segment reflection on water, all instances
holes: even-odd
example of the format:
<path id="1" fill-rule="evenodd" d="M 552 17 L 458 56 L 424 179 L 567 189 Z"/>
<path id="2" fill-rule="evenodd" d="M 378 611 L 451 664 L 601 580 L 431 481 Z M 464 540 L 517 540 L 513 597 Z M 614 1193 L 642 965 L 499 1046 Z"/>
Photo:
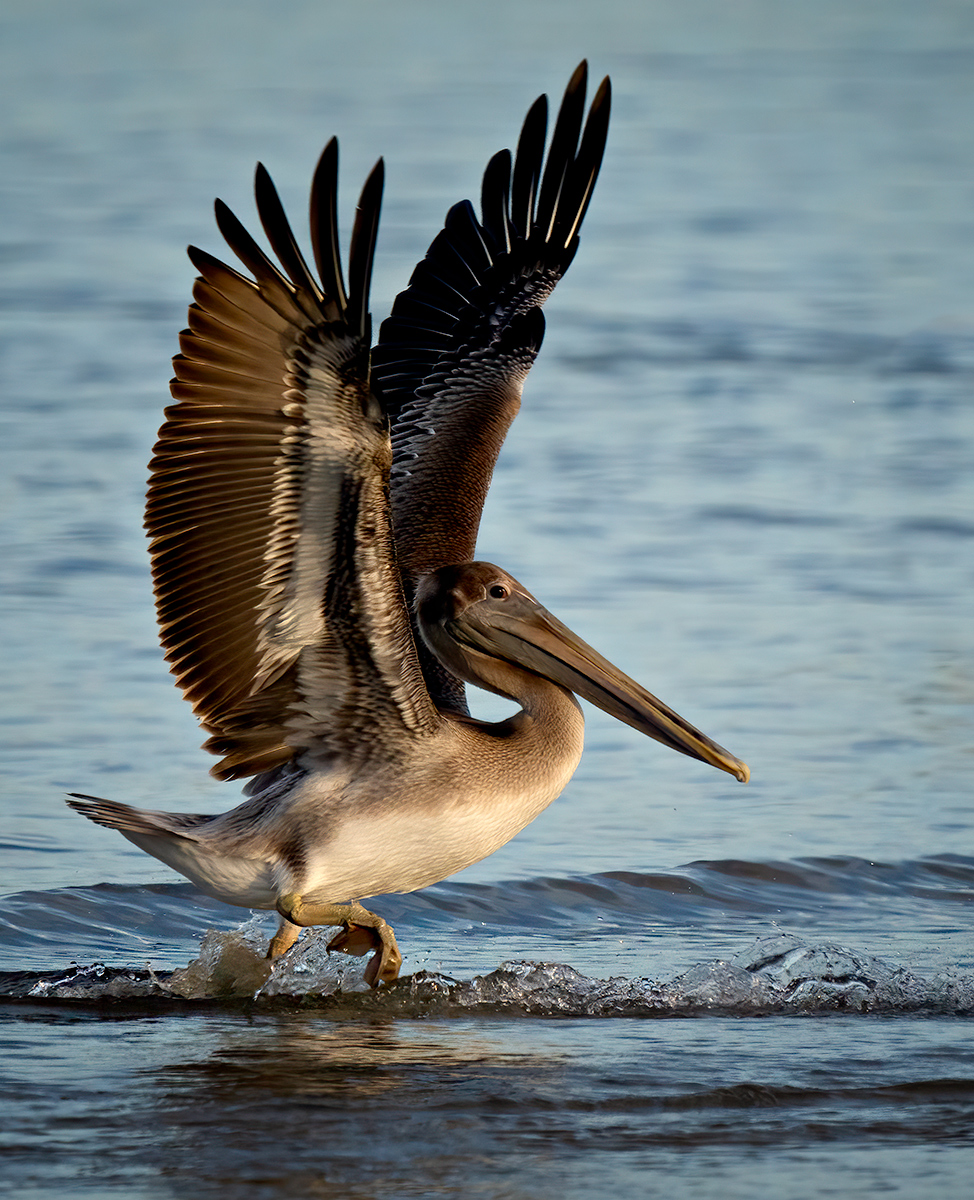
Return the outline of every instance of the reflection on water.
<path id="1" fill-rule="evenodd" d="M 749 1184 L 757 1188 L 772 1166 L 754 1153 L 772 1149 L 823 1168 L 829 1156 L 860 1173 L 863 1186 L 842 1194 L 866 1195 L 879 1167 L 867 1149 L 874 1140 L 907 1189 L 920 1185 L 936 1162 L 937 1178 L 963 1194 L 962 1174 L 974 1110 L 974 1062 L 964 1028 L 906 1021 L 895 1026 L 798 1021 L 614 1022 L 602 1025 L 597 1043 L 587 1022 L 387 1020 L 373 1018 L 335 1024 L 316 1014 L 254 1015 L 248 1022 L 200 1013 L 154 1020 L 106 1015 L 100 1024 L 40 1011 L 20 1042 L 27 1053 L 57 1033 L 64 1084 L 54 1113 L 46 1112 L 40 1081 L 22 1084 L 21 1104 L 7 1129 L 15 1148 L 6 1169 L 17 1177 L 39 1116 L 56 1122 L 75 1179 L 95 1175 L 108 1190 L 149 1187 L 149 1194 L 248 1197 L 416 1195 L 592 1196 L 610 1179 L 621 1194 L 644 1194 L 647 1174 L 678 1171 L 689 1195 L 715 1195 L 711 1181 L 742 1155 Z M 101 1116 L 91 1119 L 108 1039 L 116 1046 L 109 1103 L 101 1086 Z M 83 1135 L 72 1135 L 72 1122 L 88 1113 Z M 935 1061 L 940 1075 L 923 1073 Z"/>

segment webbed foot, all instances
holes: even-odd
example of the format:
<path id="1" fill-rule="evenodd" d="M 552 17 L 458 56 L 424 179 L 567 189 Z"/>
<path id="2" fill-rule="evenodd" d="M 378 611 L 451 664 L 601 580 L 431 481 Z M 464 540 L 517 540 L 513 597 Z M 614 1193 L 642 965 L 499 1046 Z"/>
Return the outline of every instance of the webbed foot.
<path id="1" fill-rule="evenodd" d="M 366 968 L 364 978 L 370 987 L 378 987 L 380 983 L 392 983 L 398 976 L 403 961 L 392 929 L 383 919 L 357 903 L 325 905 L 306 903 L 300 895 L 288 894 L 279 897 L 277 907 L 283 921 L 269 948 L 268 957 L 276 957 L 288 950 L 297 938 L 300 927 L 316 925 L 341 925 L 342 929 L 328 944 L 327 949 L 360 956 L 376 951 Z"/>
<path id="2" fill-rule="evenodd" d="M 369 927 L 346 921 L 341 931 L 327 944 L 328 952 L 336 951 L 361 957 L 373 950 L 377 951 L 365 968 L 364 979 L 372 987 L 377 987 L 379 983 L 392 983 L 398 976 L 403 961 L 391 927 L 383 921 L 380 925 Z"/>

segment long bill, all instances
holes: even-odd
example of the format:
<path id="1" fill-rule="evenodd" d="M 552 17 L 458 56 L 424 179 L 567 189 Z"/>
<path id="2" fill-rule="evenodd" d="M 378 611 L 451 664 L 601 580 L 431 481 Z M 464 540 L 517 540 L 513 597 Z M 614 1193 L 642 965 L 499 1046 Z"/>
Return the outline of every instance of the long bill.
<path id="1" fill-rule="evenodd" d="M 564 687 L 641 732 L 679 752 L 712 765 L 747 783 L 750 774 L 748 766 L 721 747 L 599 654 L 536 601 L 527 602 L 527 597 L 511 597 L 503 611 L 493 611 L 487 620 L 468 611 L 450 624 L 450 633 L 462 644 L 530 671 Z"/>

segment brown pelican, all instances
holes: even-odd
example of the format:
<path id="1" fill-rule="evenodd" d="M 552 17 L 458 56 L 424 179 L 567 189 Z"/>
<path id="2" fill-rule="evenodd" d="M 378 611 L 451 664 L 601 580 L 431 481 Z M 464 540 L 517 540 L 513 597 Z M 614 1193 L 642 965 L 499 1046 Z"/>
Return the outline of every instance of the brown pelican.
<path id="1" fill-rule="evenodd" d="M 219 230 L 253 279 L 193 247 L 188 254 L 199 272 L 166 416 L 152 460 L 147 515 L 161 638 L 175 678 L 210 736 L 204 748 L 222 757 L 212 773 L 222 779 L 251 777 L 243 804 L 221 815 L 182 815 L 76 795 L 68 803 L 182 873 L 204 892 L 230 904 L 277 911 L 282 919 L 268 956 L 284 954 L 306 925 L 341 925 L 328 948 L 373 955 L 365 975 L 372 985 L 396 979 L 401 960 L 392 929 L 359 902 L 367 896 L 420 889 L 480 860 L 507 842 L 560 794 L 581 759 L 583 719 L 575 694 L 672 748 L 747 780 L 749 769 L 586 645 L 503 569 L 474 559 L 478 523 L 495 462 L 545 330 L 541 306 L 571 262 L 603 155 L 610 108 L 609 80 L 602 81 L 585 119 L 586 65 L 583 61 L 568 85 L 545 158 L 547 101 L 541 96 L 527 114 L 514 157 L 502 150 L 485 168 L 480 219 L 468 201 L 455 206 L 372 344 L 368 298 L 383 182 L 381 159 L 367 179 L 357 208 L 344 283 L 337 233 L 337 143 L 326 146 L 314 176 L 310 208 L 315 278 L 302 255 L 267 171 L 257 166 L 255 202 L 277 266 L 221 202 L 215 204 Z M 519 702 L 520 712 L 495 724 L 472 718 L 466 707 L 464 681 Z"/>

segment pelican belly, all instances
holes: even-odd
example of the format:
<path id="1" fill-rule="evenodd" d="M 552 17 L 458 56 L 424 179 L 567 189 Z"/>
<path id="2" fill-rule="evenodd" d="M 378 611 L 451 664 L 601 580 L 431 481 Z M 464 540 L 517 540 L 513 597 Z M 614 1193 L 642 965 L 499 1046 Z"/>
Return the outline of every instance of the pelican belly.
<path id="1" fill-rule="evenodd" d="M 308 901 L 322 903 L 361 898 L 391 892 L 410 892 L 442 880 L 490 855 L 514 837 L 559 795 L 575 770 L 581 751 L 581 736 L 572 752 L 546 764 L 546 770 L 521 771 L 515 757 L 512 770 L 504 770 L 494 761 L 444 757 L 437 766 L 426 763 L 391 777 L 384 796 L 375 779 L 360 790 L 353 781 L 344 793 L 341 804 L 329 812 L 327 836 L 305 839 L 307 856 L 301 893 Z M 308 778 L 304 797 L 295 798 L 294 815 L 315 810 L 315 778 Z"/>
<path id="2" fill-rule="evenodd" d="M 309 885 L 304 896 L 316 902 L 357 899 L 390 892 L 410 892 L 439 881 L 483 859 L 508 842 L 554 799 L 557 793 L 526 796 L 522 793 L 512 796 L 493 796 L 483 805 L 468 802 L 460 806 L 436 805 L 423 812 L 410 805 L 381 812 L 350 813 L 339 822 L 326 844 L 315 847 L 308 868 Z"/>

